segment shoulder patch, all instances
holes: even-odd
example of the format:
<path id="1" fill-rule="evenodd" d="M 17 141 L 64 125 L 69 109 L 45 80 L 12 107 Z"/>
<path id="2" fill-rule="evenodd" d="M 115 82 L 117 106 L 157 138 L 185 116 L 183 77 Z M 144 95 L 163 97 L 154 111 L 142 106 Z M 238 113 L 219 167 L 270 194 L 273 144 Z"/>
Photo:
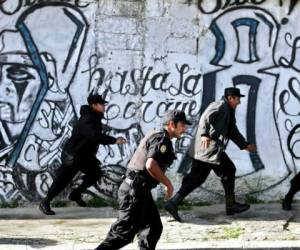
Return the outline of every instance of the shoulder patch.
<path id="1" fill-rule="evenodd" d="M 167 149 L 166 145 L 161 145 L 160 147 L 160 151 L 161 153 L 165 153 L 167 150 Z"/>

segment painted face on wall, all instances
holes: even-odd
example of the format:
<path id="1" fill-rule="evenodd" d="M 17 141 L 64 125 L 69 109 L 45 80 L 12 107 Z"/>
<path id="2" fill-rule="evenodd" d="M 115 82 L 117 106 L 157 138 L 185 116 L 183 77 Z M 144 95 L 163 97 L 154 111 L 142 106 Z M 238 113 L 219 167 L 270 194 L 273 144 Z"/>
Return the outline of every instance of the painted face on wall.
<path id="1" fill-rule="evenodd" d="M 29 114 L 33 104 L 39 88 L 40 84 L 40 80 L 37 72 L 35 68 L 24 65 L 14 64 L 0 64 L 0 105 L 0 117 L 2 121 L 14 123 L 21 123 L 25 122 Z"/>
<path id="2" fill-rule="evenodd" d="M 31 110 L 39 89 L 40 85 L 40 79 L 38 73 L 34 67 L 26 65 L 9 63 L 11 64 L 0 64 L 0 120 L 6 124 L 9 128 L 9 132 L 12 137 L 18 136 L 25 122 L 28 117 Z"/>

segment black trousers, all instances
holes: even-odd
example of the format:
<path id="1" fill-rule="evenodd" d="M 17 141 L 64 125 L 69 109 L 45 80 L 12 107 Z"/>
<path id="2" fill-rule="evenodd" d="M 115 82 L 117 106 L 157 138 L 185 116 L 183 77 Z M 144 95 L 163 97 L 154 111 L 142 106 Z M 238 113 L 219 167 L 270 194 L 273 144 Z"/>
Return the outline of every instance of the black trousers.
<path id="1" fill-rule="evenodd" d="M 118 194 L 119 209 L 117 221 L 112 225 L 105 240 L 98 246 L 97 250 L 108 250 L 106 249 L 115 250 L 121 248 L 133 241 L 136 234 L 137 236 L 140 249 L 148 249 L 150 250 L 155 249 L 157 243 L 161 235 L 163 228 L 158 209 L 157 208 L 153 200 L 150 190 L 143 190 L 141 186 L 136 188 L 130 187 L 124 180 L 119 189 Z"/>
<path id="2" fill-rule="evenodd" d="M 72 180 L 78 173 L 80 171 L 84 174 L 82 183 L 73 191 L 79 195 L 83 192 L 89 187 L 95 184 L 100 178 L 102 173 L 100 167 L 100 162 L 95 158 L 81 158 L 76 160 L 73 165 L 69 166 L 62 164 L 60 168 L 57 170 L 56 175 L 52 184 L 49 189 L 47 194 L 46 199 L 51 200 L 61 192 Z"/>
<path id="3" fill-rule="evenodd" d="M 225 152 L 223 152 L 220 161 L 220 165 L 217 165 L 208 163 L 194 159 L 192 159 L 192 167 L 190 173 L 185 176 L 182 181 L 182 184 L 178 192 L 182 197 L 186 197 L 189 194 L 195 189 L 203 184 L 212 170 L 214 171 L 216 175 L 220 177 L 225 191 L 225 195 L 230 195 L 234 194 L 235 178 L 236 168 L 234 164 L 230 159 Z"/>
<path id="4" fill-rule="evenodd" d="M 291 181 L 291 186 L 289 192 L 290 197 L 291 195 L 291 200 L 295 194 L 300 191 L 300 172 L 298 173 L 297 173 Z"/>

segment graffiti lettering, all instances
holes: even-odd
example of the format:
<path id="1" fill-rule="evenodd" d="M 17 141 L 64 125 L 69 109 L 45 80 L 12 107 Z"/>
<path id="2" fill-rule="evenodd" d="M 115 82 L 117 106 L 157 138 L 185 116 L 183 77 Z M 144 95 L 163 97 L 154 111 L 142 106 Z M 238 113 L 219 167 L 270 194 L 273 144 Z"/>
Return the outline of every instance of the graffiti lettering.
<path id="1" fill-rule="evenodd" d="M 129 120 L 136 116 L 138 110 L 141 110 L 142 116 L 142 120 L 147 123 L 151 123 L 155 119 L 158 117 L 162 118 L 167 110 L 174 109 L 178 109 L 184 111 L 188 116 L 193 117 L 199 115 L 199 109 L 196 101 L 193 100 L 189 101 L 170 101 L 168 100 L 164 102 L 155 103 L 152 101 L 142 101 L 141 103 L 129 102 L 126 104 L 124 110 L 117 104 L 112 104 L 107 107 L 107 113 L 110 114 L 107 120 L 113 120 L 117 118 L 120 114 L 121 110 L 123 110 L 121 116 L 124 119 Z"/>
<path id="2" fill-rule="evenodd" d="M 288 107 L 293 110 L 295 110 L 295 107 L 300 107 L 300 97 L 299 92 L 300 91 L 296 89 L 295 84 L 298 84 L 298 89 L 299 89 L 300 85 L 300 83 L 297 78 L 293 77 L 289 80 L 288 84 L 289 90 L 283 90 L 280 95 L 279 97 L 279 101 L 280 107 L 285 114 L 287 115 L 294 116 L 298 116 L 300 115 L 300 111 L 297 112 L 299 113 L 295 113 L 293 114 L 291 110 L 289 112 Z M 296 105 L 289 105 L 290 102 L 292 97 L 294 97 L 298 102 L 298 104 Z"/>
<path id="3" fill-rule="evenodd" d="M 211 9 L 209 9 L 205 6 L 210 5 L 207 3 L 211 3 L 211 1 L 199 0 L 198 3 L 198 7 L 200 11 L 204 14 L 212 14 L 217 12 L 222 9 L 226 9 L 227 7 L 243 5 L 249 3 L 257 5 L 264 3 L 267 0 L 222 0 L 215 0 L 214 3 L 213 8 Z"/>
<path id="4" fill-rule="evenodd" d="M 43 3 L 48 3 L 55 2 L 52 0 L 15 0 L 17 1 L 2 0 L 0 4 L 0 12 L 7 15 L 12 15 L 18 12 L 21 8 L 22 7 L 29 7 L 35 5 L 37 5 Z M 64 0 L 61 2 L 67 2 L 72 4 L 77 7 L 82 8 L 84 8 L 90 5 L 90 3 L 86 3 L 86 1 L 78 0 Z"/>
<path id="5" fill-rule="evenodd" d="M 293 68 L 295 71 L 300 72 L 300 67 L 299 69 L 296 65 L 297 61 L 296 60 L 297 52 L 299 48 L 299 45 L 300 37 L 296 37 L 293 41 L 293 44 L 289 44 L 291 43 L 288 41 L 292 39 L 292 35 L 289 33 L 288 32 L 285 36 L 285 40 L 288 46 L 292 48 L 292 51 L 291 56 L 289 60 L 288 59 L 284 57 L 280 57 L 279 64 L 284 67 L 287 68 Z"/>
<path id="6" fill-rule="evenodd" d="M 151 90 L 160 91 L 164 91 L 172 96 L 176 96 L 181 94 L 187 97 L 191 97 L 200 93 L 200 89 L 199 82 L 201 78 L 201 74 L 190 74 L 191 70 L 188 64 L 184 64 L 180 66 L 176 65 L 179 80 L 176 86 L 168 82 L 171 72 L 161 73 L 153 73 L 153 67 L 144 67 L 141 69 L 134 69 L 130 72 L 126 70 L 114 73 L 110 72 L 106 72 L 103 68 L 95 66 L 98 64 L 98 55 L 92 55 L 89 60 L 89 69 L 81 72 L 84 73 L 89 72 L 90 78 L 89 88 L 98 88 L 103 85 L 105 85 L 107 91 L 114 93 L 118 93 L 122 95 L 131 95 L 136 96 L 139 92 L 142 97 L 147 95 Z"/>

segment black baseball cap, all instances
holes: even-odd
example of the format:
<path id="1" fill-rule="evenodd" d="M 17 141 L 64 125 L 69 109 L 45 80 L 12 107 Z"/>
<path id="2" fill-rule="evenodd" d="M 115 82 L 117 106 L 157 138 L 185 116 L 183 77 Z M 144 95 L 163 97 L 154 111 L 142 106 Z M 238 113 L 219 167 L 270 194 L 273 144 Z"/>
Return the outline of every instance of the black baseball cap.
<path id="1" fill-rule="evenodd" d="M 192 123 L 186 119 L 186 116 L 184 112 L 179 110 L 171 110 L 167 111 L 164 117 L 164 124 L 166 124 L 170 121 L 178 122 L 179 121 L 183 122 L 188 125 L 192 125 Z"/>
<path id="2" fill-rule="evenodd" d="M 224 96 L 226 97 L 231 96 L 244 97 L 246 96 L 240 93 L 240 89 L 235 87 L 228 87 L 230 88 L 225 88 L 224 92 Z"/>
<path id="3" fill-rule="evenodd" d="M 105 98 L 102 98 L 102 96 L 97 94 L 90 94 L 87 99 L 87 101 L 89 105 L 98 103 L 100 104 L 104 104 L 109 103 L 103 99 Z"/>

